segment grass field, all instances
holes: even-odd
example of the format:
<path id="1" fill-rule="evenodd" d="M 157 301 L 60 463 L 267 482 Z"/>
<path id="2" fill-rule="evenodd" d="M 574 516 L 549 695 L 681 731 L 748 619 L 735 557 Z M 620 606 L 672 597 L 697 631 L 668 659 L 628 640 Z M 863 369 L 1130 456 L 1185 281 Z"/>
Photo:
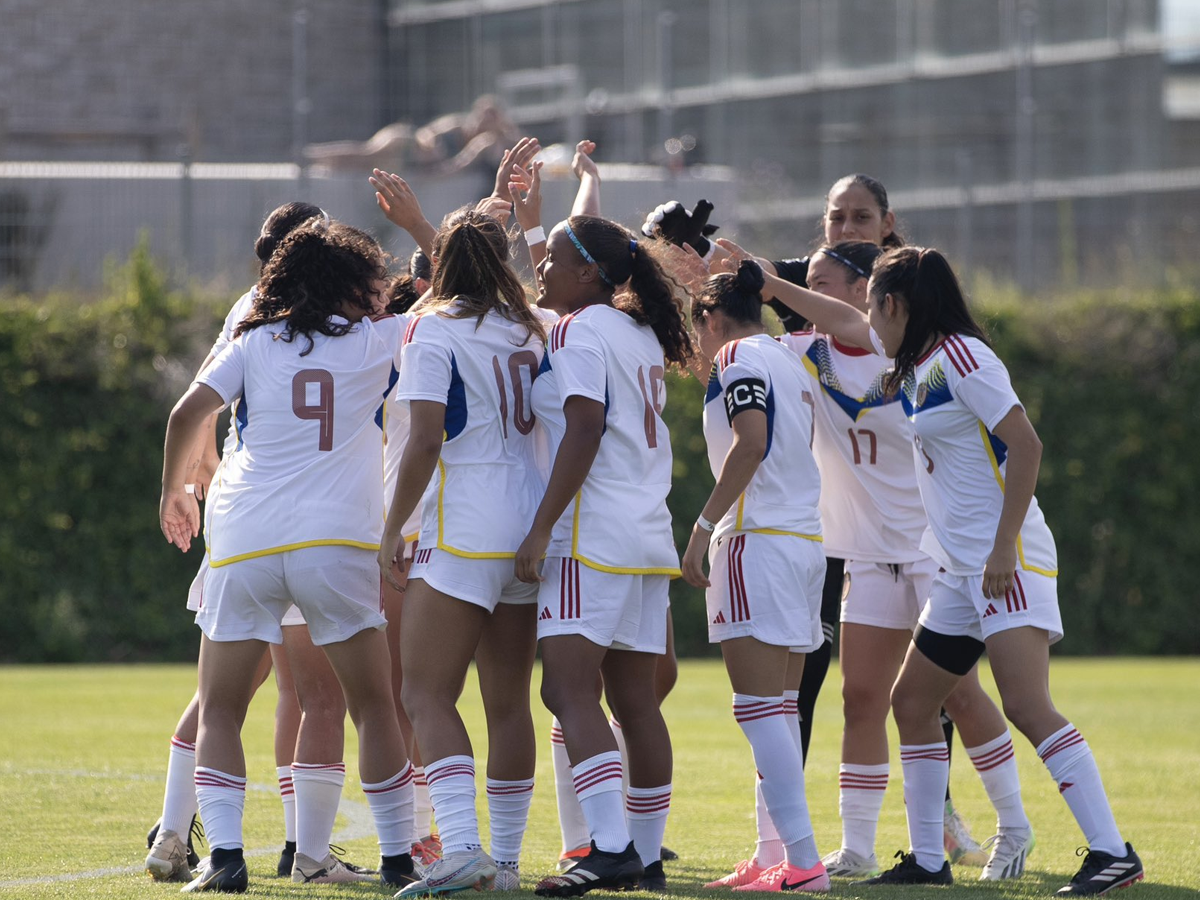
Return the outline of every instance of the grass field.
<path id="1" fill-rule="evenodd" d="M 91 896 L 116 898 L 173 897 L 179 886 L 151 883 L 142 871 L 145 831 L 160 812 L 162 779 L 171 729 L 195 685 L 195 669 L 185 666 L 0 668 L 0 897 L 42 898 Z M 1200 893 L 1200 660 L 1063 659 L 1056 661 L 1051 672 L 1056 701 L 1094 748 L 1122 829 L 1142 855 L 1148 875 L 1121 900 L 1190 900 Z M 749 748 L 730 714 L 728 684 L 718 662 L 682 663 L 678 685 L 665 707 L 675 747 L 674 801 L 666 841 L 681 857 L 666 867 L 673 896 L 716 897 L 701 886 L 744 856 L 753 843 L 752 767 Z M 271 748 L 272 689 L 268 685 L 254 701 L 245 731 L 250 789 L 247 796 L 246 840 L 251 872 L 250 896 L 381 897 L 379 885 L 303 887 L 271 877 L 283 833 Z M 1079 866 L 1074 851 L 1083 840 L 1031 746 L 1017 738 L 1024 798 L 1039 839 L 1026 876 L 1016 883 L 979 885 L 976 870 L 956 868 L 953 893 L 966 898 L 1034 897 L 1052 894 Z M 818 710 L 807 772 L 809 798 L 821 853 L 836 848 L 840 836 L 836 789 L 840 731 L 838 675 L 832 670 Z M 522 869 L 526 887 L 551 868 L 559 849 L 548 748 L 549 717 L 535 700 L 535 714 L 543 744 Z M 334 838 L 359 862 L 378 859 L 369 813 L 355 777 L 353 730 L 348 728 L 350 772 Z M 956 801 L 980 840 L 990 834 L 992 819 L 980 784 L 956 741 L 951 778 Z M 897 848 L 906 847 L 899 770 L 893 735 L 893 767 L 876 849 L 882 862 Z M 462 704 L 481 759 L 486 751 L 478 696 L 472 685 Z M 929 889 L 852 890 L 844 882 L 833 885 L 835 897 L 928 896 Z"/>

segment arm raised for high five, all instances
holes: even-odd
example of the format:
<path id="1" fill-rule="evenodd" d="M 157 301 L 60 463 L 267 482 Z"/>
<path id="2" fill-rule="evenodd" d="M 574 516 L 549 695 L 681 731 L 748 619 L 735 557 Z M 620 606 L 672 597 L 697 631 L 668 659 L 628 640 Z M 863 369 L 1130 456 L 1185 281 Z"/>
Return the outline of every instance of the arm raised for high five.
<path id="1" fill-rule="evenodd" d="M 846 303 L 831 297 L 800 287 L 764 271 L 765 283 L 762 292 L 763 297 L 774 297 L 810 321 L 818 332 L 831 335 L 846 344 L 873 350 L 868 319 L 865 314 Z M 729 256 L 712 266 L 713 271 L 736 272 L 738 265 L 742 259 L 755 259 L 752 255 L 731 241 L 718 239 L 717 244 L 729 252 Z"/>
<path id="2" fill-rule="evenodd" d="M 513 198 L 509 185 L 514 173 L 514 166 L 523 169 L 528 169 L 533 160 L 541 150 L 540 142 L 535 138 L 526 136 L 520 139 L 515 146 L 505 151 L 498 167 L 492 196 L 511 202 Z"/>
<path id="3" fill-rule="evenodd" d="M 546 255 L 546 238 L 541 226 L 541 162 L 533 162 L 528 170 L 520 167 L 515 168 L 514 179 L 508 185 L 512 198 L 514 214 L 522 230 L 526 234 L 531 260 L 535 270 Z"/>
<path id="4" fill-rule="evenodd" d="M 377 203 L 389 221 L 410 234 L 428 257 L 432 258 L 433 240 L 436 234 L 436 229 L 424 216 L 415 194 L 405 180 L 397 175 L 374 169 L 369 181 L 375 189 Z"/>
<path id="5" fill-rule="evenodd" d="M 600 178 L 597 166 L 591 156 L 597 146 L 593 141 L 583 140 L 577 144 L 571 167 L 572 171 L 581 182 L 571 210 L 571 216 L 582 215 L 600 216 Z"/>

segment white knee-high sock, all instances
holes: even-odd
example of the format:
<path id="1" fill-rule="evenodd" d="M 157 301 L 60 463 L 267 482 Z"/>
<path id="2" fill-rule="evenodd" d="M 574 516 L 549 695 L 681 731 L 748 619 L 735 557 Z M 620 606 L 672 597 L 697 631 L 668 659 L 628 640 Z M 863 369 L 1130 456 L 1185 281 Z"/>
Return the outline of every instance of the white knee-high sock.
<path id="1" fill-rule="evenodd" d="M 382 857 L 409 854 L 416 839 L 414 820 L 414 775 L 411 763 L 406 762 L 405 766 L 390 778 L 378 783 L 362 783 L 362 788 L 366 796 L 374 818 Z"/>
<path id="2" fill-rule="evenodd" d="M 414 831 L 418 839 L 432 835 L 433 827 L 432 804 L 424 768 L 423 766 L 413 766 L 414 780 Z"/>
<path id="3" fill-rule="evenodd" d="M 1023 807 L 1020 790 L 1020 782 L 1010 731 L 1006 728 L 1001 735 L 979 746 L 966 748 L 966 752 L 971 759 L 983 783 L 986 792 L 997 813 L 997 826 L 1000 831 L 1016 830 L 1025 831 L 1031 827 Z"/>
<path id="4" fill-rule="evenodd" d="M 818 862 L 805 792 L 805 785 L 800 749 L 792 738 L 784 709 L 783 697 L 761 697 L 734 693 L 733 698 L 734 716 L 751 745 L 757 770 L 762 775 L 761 788 L 772 820 L 783 844 L 788 861 L 803 868 L 809 868 Z"/>
<path id="5" fill-rule="evenodd" d="M 786 690 L 782 693 L 785 718 L 797 747 L 800 751 L 803 763 L 803 755 L 801 731 L 798 704 L 799 690 L 790 691 Z"/>
<path id="6" fill-rule="evenodd" d="M 277 775 L 284 816 L 285 836 L 285 842 L 295 843 L 297 830 L 296 821 L 296 802 L 291 765 L 277 766 Z"/>
<path id="7" fill-rule="evenodd" d="M 489 779 L 487 783 L 490 835 L 490 855 L 497 864 L 518 865 L 534 787 L 534 778 L 511 781 Z"/>
<path id="8" fill-rule="evenodd" d="M 575 791 L 572 770 L 559 722 L 554 718 L 551 730 L 551 753 L 555 779 L 555 789 L 563 853 L 588 846 L 590 839 L 588 824 Z"/>
<path id="9" fill-rule="evenodd" d="M 755 814 L 757 839 L 753 862 L 762 868 L 770 868 L 784 861 L 785 856 L 782 842 L 771 818 L 763 791 L 761 773 L 755 770 Z"/>
<path id="10" fill-rule="evenodd" d="M 929 871 L 940 871 L 944 864 L 943 832 L 944 828 L 944 807 L 949 771 L 949 751 L 944 741 L 923 745 L 901 745 L 900 749 L 904 783 L 904 795 L 911 848 L 916 855 L 917 863 Z"/>
<path id="11" fill-rule="evenodd" d="M 345 778 L 345 764 L 340 762 L 323 764 L 294 762 L 292 766 L 292 781 L 295 794 L 297 851 L 320 863 L 328 856 L 330 842 Z"/>
<path id="12" fill-rule="evenodd" d="M 672 784 L 649 788 L 628 787 L 625 801 L 627 828 L 644 865 L 647 866 L 661 859 L 662 842 L 671 802 Z"/>
<path id="13" fill-rule="evenodd" d="M 474 762 L 472 756 L 456 755 L 425 763 L 426 776 L 445 854 L 482 847 L 475 806 L 476 791 Z"/>
<path id="14" fill-rule="evenodd" d="M 582 809 L 589 826 L 589 832 L 598 849 L 608 852 L 619 852 L 624 850 L 630 843 L 621 791 L 623 765 L 618 751 L 609 751 L 594 756 L 572 767 L 574 786 Z"/>
<path id="15" fill-rule="evenodd" d="M 194 769 L 198 806 L 201 818 L 205 826 L 206 839 L 211 849 L 243 849 L 242 821 L 245 797 L 246 778 L 225 773 L 215 769 L 198 766 Z"/>
<path id="16" fill-rule="evenodd" d="M 197 797 L 194 779 L 195 765 L 195 745 L 172 735 L 169 755 L 163 805 L 161 831 L 173 831 L 186 842 L 192 818 L 197 812 Z"/>
<path id="17" fill-rule="evenodd" d="M 1121 857 L 1126 855 L 1125 843 L 1117 826 L 1093 755 L 1085 739 L 1072 725 L 1068 724 L 1044 740 L 1037 748 L 1037 753 L 1058 785 L 1060 791 L 1085 836 L 1089 848 Z"/>
<path id="18" fill-rule="evenodd" d="M 842 847 L 864 857 L 874 856 L 878 822 L 889 778 L 889 764 L 868 765 L 844 764 L 839 766 L 839 812 L 842 822 Z"/>

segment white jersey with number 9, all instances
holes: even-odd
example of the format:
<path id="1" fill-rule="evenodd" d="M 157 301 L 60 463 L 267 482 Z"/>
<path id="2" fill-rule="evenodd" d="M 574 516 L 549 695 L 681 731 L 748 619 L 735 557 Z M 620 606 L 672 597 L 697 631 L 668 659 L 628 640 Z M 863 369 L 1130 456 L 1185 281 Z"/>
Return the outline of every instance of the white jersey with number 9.
<path id="1" fill-rule="evenodd" d="M 240 398 L 236 413 L 237 441 L 232 453 L 227 454 L 214 480 L 206 506 L 206 536 L 210 566 L 217 567 L 246 559 L 312 546 L 337 545 L 377 550 L 383 526 L 383 440 L 379 414 L 390 386 L 390 376 L 397 363 L 403 323 L 390 316 L 375 322 L 363 319 L 342 336 L 313 335 L 311 350 L 304 335 L 287 342 L 279 325 L 262 326 L 238 336 L 197 380 L 215 390 L 226 403 Z M 338 316 L 329 321 L 346 323 Z"/>

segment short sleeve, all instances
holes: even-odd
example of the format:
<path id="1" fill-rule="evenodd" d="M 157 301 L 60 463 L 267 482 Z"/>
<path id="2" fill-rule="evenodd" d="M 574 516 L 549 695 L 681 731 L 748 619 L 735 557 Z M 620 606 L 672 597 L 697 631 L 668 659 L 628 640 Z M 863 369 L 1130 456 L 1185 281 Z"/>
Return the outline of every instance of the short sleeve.
<path id="1" fill-rule="evenodd" d="M 243 340 L 239 338 L 226 345 L 214 361 L 197 377 L 196 382 L 207 386 L 217 392 L 226 405 L 243 395 L 245 382 L 245 352 Z"/>
<path id="2" fill-rule="evenodd" d="M 757 348 L 746 347 L 739 340 L 724 346 L 717 354 L 717 375 L 723 390 L 735 383 L 747 379 L 753 379 L 769 386 L 770 376 L 766 364 Z"/>
<path id="3" fill-rule="evenodd" d="M 869 338 L 872 349 L 874 353 L 885 358 L 890 358 L 888 355 L 880 337 L 873 327 L 868 326 L 869 330 Z"/>
<path id="4" fill-rule="evenodd" d="M 557 380 L 562 401 L 572 396 L 580 396 L 602 403 L 606 400 L 608 383 L 606 358 L 602 342 L 588 320 L 562 319 L 555 327 L 551 340 L 551 364 Z"/>
<path id="5" fill-rule="evenodd" d="M 215 359 L 234 339 L 234 332 L 236 328 L 252 310 L 255 291 L 252 289 L 241 296 L 237 302 L 232 306 L 224 321 L 221 331 L 209 354 Z"/>
<path id="6" fill-rule="evenodd" d="M 447 402 L 452 379 L 453 353 L 446 342 L 437 340 L 438 335 L 437 320 L 431 316 L 412 319 L 405 330 L 397 392 L 397 400 L 426 400 L 443 403 Z"/>
<path id="7" fill-rule="evenodd" d="M 1006 367 L 986 345 L 976 339 L 953 336 L 946 340 L 943 349 L 950 363 L 947 373 L 949 386 L 954 396 L 991 431 L 1003 420 L 1013 408 L 1022 406 L 1014 390 Z"/>

